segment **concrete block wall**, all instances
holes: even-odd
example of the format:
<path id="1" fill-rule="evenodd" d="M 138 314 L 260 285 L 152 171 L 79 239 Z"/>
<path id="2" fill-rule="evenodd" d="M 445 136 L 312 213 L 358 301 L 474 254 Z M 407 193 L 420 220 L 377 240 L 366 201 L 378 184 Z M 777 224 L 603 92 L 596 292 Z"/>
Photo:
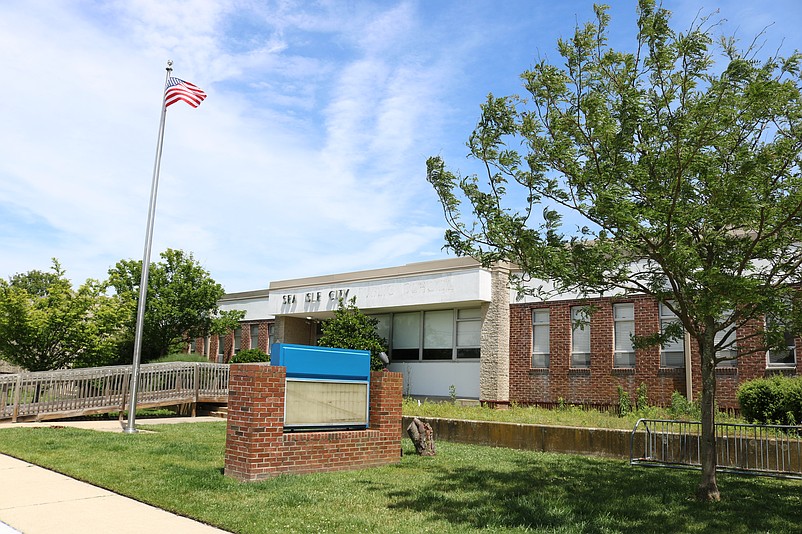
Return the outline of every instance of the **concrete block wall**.
<path id="1" fill-rule="evenodd" d="M 509 278 L 509 266 L 498 265 L 491 272 L 491 285 L 492 301 L 482 306 L 482 323 L 480 337 L 481 350 L 480 369 L 480 401 L 485 404 L 505 406 L 509 404 L 510 379 L 509 372 L 510 368 L 509 355 L 510 333 Z"/>
<path id="2" fill-rule="evenodd" d="M 286 368 L 267 364 L 233 364 L 230 371 L 228 415 L 225 460 L 225 475 L 244 481 L 260 480 L 285 473 L 303 473 L 362 468 L 389 464 L 401 460 L 401 438 L 398 431 L 401 421 L 402 375 L 384 371 L 371 373 L 369 418 L 369 428 L 365 430 L 344 430 L 284 433 L 284 413 Z"/>

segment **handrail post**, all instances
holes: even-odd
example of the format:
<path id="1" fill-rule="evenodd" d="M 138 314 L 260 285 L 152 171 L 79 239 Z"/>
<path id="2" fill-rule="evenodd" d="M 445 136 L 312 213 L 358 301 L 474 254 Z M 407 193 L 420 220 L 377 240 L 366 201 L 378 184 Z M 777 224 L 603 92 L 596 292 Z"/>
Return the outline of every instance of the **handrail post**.
<path id="1" fill-rule="evenodd" d="M 20 397 L 20 393 L 22 382 L 22 373 L 19 373 L 17 379 L 14 395 L 12 417 L 12 423 L 16 423 L 18 418 L 19 411 Z"/>
<path id="2" fill-rule="evenodd" d="M 199 401 L 200 379 L 200 365 L 197 361 L 194 365 L 193 373 L 194 375 L 194 401 L 192 411 L 192 415 L 194 418 L 197 414 L 197 406 Z"/>

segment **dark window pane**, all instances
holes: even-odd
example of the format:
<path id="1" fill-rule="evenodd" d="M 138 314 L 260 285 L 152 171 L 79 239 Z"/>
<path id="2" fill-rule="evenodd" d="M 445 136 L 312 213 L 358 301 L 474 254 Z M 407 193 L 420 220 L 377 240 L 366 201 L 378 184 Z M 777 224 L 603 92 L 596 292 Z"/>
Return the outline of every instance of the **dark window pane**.
<path id="1" fill-rule="evenodd" d="M 458 348 L 457 351 L 457 358 L 480 358 L 480 348 Z"/>
<path id="2" fill-rule="evenodd" d="M 416 348 L 412 349 L 392 349 L 391 359 L 394 361 L 414 361 L 419 359 L 419 349 Z"/>
<path id="3" fill-rule="evenodd" d="M 423 360 L 448 360 L 452 359 L 453 354 L 453 350 L 450 348 L 433 348 L 429 349 L 424 349 L 423 354 Z"/>

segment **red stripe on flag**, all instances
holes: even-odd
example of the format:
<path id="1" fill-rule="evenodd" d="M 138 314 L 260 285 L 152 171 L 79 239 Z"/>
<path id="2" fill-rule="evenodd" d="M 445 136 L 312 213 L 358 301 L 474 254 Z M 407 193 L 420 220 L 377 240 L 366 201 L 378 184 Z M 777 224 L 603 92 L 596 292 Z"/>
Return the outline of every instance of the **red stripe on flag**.
<path id="1" fill-rule="evenodd" d="M 169 78 L 165 92 L 165 108 L 179 101 L 184 101 L 195 109 L 207 97 L 206 93 L 193 84 L 177 78 Z"/>

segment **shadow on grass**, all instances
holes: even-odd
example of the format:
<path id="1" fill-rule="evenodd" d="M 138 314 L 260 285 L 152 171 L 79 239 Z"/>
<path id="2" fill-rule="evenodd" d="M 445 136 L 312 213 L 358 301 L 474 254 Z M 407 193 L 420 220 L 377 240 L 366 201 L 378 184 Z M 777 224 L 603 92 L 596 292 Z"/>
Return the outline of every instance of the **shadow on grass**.
<path id="1" fill-rule="evenodd" d="M 428 483 L 408 490 L 396 490 L 389 493 L 393 509 L 404 509 L 428 515 L 430 519 L 446 521 L 459 529 L 513 529 L 564 532 L 799 532 L 802 524 L 802 485 L 797 481 L 780 481 L 772 479 L 719 475 L 719 484 L 724 499 L 718 503 L 699 503 L 692 496 L 700 475 L 697 471 L 631 467 L 624 462 L 556 454 L 520 453 L 510 462 L 493 462 L 484 467 L 450 465 L 444 461 Z"/>

